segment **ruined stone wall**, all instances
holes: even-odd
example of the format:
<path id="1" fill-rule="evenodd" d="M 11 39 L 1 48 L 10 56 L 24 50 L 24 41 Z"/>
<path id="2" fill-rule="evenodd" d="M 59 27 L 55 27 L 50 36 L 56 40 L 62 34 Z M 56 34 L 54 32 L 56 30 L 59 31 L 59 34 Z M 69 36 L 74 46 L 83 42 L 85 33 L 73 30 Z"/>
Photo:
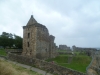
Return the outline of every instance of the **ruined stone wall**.
<path id="1" fill-rule="evenodd" d="M 54 41 L 55 37 L 51 35 L 49 36 L 50 40 L 49 49 L 50 54 L 50 58 L 53 58 L 53 53 L 55 48 Z"/>
<path id="2" fill-rule="evenodd" d="M 47 29 L 42 27 L 38 27 L 37 30 L 38 28 L 37 33 L 37 38 L 36 43 L 37 41 L 36 46 L 36 51 L 37 49 L 36 53 L 36 57 L 40 59 L 46 58 L 44 59 L 49 58 L 49 42 L 50 42 L 49 38 L 49 34 Z"/>
<path id="3" fill-rule="evenodd" d="M 97 50 L 96 48 L 84 48 L 73 46 L 72 47 L 74 52 L 83 52 L 89 56 L 93 56 Z"/>
<path id="4" fill-rule="evenodd" d="M 73 51 L 80 51 L 78 52 L 83 51 L 83 52 L 86 51 L 90 51 L 88 50 L 93 51 L 97 51 L 97 49 L 95 48 L 84 48 L 73 46 L 72 49 L 73 47 Z"/>
<path id="5" fill-rule="evenodd" d="M 36 53 L 36 57 L 41 59 L 42 58 L 48 58 L 49 56 L 49 43 L 45 41 L 41 40 L 37 40 L 37 44 L 36 48 L 37 46 L 36 51 L 37 49 Z"/>
<path id="6" fill-rule="evenodd" d="M 45 59 L 54 57 L 58 54 L 55 53 L 57 53 L 56 51 L 57 47 L 56 49 L 56 44 L 54 42 L 55 37 L 53 35 L 49 35 L 48 29 L 43 27 L 41 28 L 42 27 L 38 27 L 37 34 L 37 43 L 36 47 L 37 53 L 37 57 L 45 58 Z"/>
<path id="7" fill-rule="evenodd" d="M 52 57 L 54 58 L 59 55 L 58 50 L 58 48 L 54 42 L 53 44 L 53 54 L 52 52 L 53 56 Z"/>
<path id="8" fill-rule="evenodd" d="M 22 54 L 22 49 L 7 49 L 5 50 L 8 55 L 9 51 L 10 53 L 14 53 L 20 55 Z"/>
<path id="9" fill-rule="evenodd" d="M 67 54 L 72 55 L 73 54 L 71 50 L 70 52 L 57 52 L 60 54 L 64 54 L 69 55 Z"/>
<path id="10" fill-rule="evenodd" d="M 67 46 L 65 45 L 59 45 L 59 49 L 66 50 L 67 48 Z"/>
<path id="11" fill-rule="evenodd" d="M 96 52 L 95 53 L 95 54 L 92 58 L 92 60 L 88 67 L 87 68 L 87 74 L 90 75 L 100 75 L 100 52 L 98 51 Z"/>
<path id="12" fill-rule="evenodd" d="M 5 51 L 8 53 L 9 52 L 22 52 L 22 49 L 6 49 Z"/>
<path id="13" fill-rule="evenodd" d="M 50 72 L 57 75 L 87 75 L 85 74 L 80 72 L 67 68 L 60 66 L 56 64 L 52 64 L 52 63 L 41 60 L 37 59 L 33 58 L 35 59 L 31 58 L 30 58 L 23 56 L 9 53 L 8 55 L 8 59 L 10 59 L 10 60 L 18 62 L 24 64 L 36 67 L 47 71 L 48 72 Z"/>
<path id="14" fill-rule="evenodd" d="M 59 49 L 61 50 L 65 50 L 70 51 L 71 50 L 70 47 L 69 47 L 66 45 L 59 45 Z"/>

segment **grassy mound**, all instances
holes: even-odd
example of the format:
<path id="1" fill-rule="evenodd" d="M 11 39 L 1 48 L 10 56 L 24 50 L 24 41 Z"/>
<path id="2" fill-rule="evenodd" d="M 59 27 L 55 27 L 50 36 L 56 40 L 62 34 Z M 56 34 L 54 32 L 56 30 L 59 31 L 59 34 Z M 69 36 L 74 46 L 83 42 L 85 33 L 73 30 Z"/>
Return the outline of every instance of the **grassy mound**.
<path id="1" fill-rule="evenodd" d="M 89 64 L 91 62 L 91 58 L 85 55 L 80 55 L 74 56 L 71 63 L 68 63 L 68 57 L 70 56 L 66 55 L 62 55 L 58 56 L 58 57 L 46 60 L 46 61 L 51 62 L 49 61 L 54 61 L 56 64 L 69 68 L 79 71 L 85 73 L 86 72 L 86 68 Z"/>
<path id="2" fill-rule="evenodd" d="M 42 75 L 40 74 L 37 73 L 26 69 L 13 64 L 3 60 L 0 60 L 0 75 Z"/>

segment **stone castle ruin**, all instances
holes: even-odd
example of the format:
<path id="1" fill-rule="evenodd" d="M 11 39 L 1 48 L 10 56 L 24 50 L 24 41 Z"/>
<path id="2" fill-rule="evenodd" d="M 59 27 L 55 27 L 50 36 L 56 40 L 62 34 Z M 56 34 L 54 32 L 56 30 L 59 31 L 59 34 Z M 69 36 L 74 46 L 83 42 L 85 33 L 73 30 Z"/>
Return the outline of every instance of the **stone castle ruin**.
<path id="1" fill-rule="evenodd" d="M 89 55 L 92 57 L 92 61 L 91 62 L 87 68 L 87 73 L 82 73 L 75 70 L 69 69 L 71 68 L 66 68 L 59 65 L 50 63 L 51 62 L 47 62 L 43 60 L 40 59 L 45 59 L 52 58 L 56 57 L 58 55 L 57 50 L 58 49 L 55 43 L 54 42 L 55 37 L 52 35 L 50 35 L 48 29 L 43 25 L 39 23 L 34 19 L 33 15 L 31 15 L 31 17 L 26 26 L 23 26 L 23 51 L 18 50 L 14 50 L 6 51 L 8 52 L 8 56 L 7 58 L 13 61 L 14 61 L 24 64 L 37 67 L 38 68 L 45 70 L 56 75 L 100 75 L 100 51 L 96 51 L 98 50 L 94 48 L 83 48 L 74 46 L 72 47 L 73 51 L 71 49 L 71 48 L 65 45 L 59 45 L 59 48 L 62 50 L 66 50 L 67 54 L 66 52 L 67 55 L 68 51 L 70 52 L 79 52 L 91 54 Z M 68 58 L 69 63 L 71 62 L 73 58 L 71 57 L 74 56 L 74 55 L 70 54 L 73 55 L 69 57 Z"/>
<path id="2" fill-rule="evenodd" d="M 69 47 L 66 45 L 59 45 L 59 49 L 61 50 L 65 50 L 70 51 L 71 50 L 70 47 Z"/>
<path id="3" fill-rule="evenodd" d="M 76 52 L 83 52 L 87 54 L 89 56 L 93 56 L 97 50 L 96 48 L 82 48 L 80 47 L 72 46 L 73 51 Z"/>
<path id="4" fill-rule="evenodd" d="M 93 51 L 97 51 L 97 49 L 95 48 L 85 48 L 73 46 L 72 45 L 73 51 L 86 51 L 90 50 Z"/>
<path id="5" fill-rule="evenodd" d="M 55 37 L 52 35 L 50 35 L 48 29 L 46 28 L 47 27 L 39 23 L 34 19 L 33 15 L 31 15 L 31 17 L 26 26 L 23 26 L 23 50 L 22 55 L 26 56 L 31 57 L 42 59 L 52 58 L 56 56 L 57 54 L 56 50 L 58 49 L 55 47 L 57 47 L 55 43 L 54 42 Z"/>

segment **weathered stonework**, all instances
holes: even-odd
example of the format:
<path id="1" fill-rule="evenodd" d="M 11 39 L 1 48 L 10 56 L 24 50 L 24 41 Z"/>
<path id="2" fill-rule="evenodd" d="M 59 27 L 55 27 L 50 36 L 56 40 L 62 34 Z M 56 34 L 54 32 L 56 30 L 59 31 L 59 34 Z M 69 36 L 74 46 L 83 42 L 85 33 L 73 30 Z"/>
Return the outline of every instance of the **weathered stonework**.
<path id="1" fill-rule="evenodd" d="M 48 28 L 47 30 L 46 26 L 43 25 L 38 23 L 37 22 L 33 17 L 33 15 L 31 15 L 31 17 L 29 21 L 26 26 L 23 26 L 23 50 L 22 55 L 36 58 L 43 59 L 55 57 L 57 54 L 56 50 L 56 46 L 54 42 L 55 37 L 53 35 L 49 35 Z"/>
<path id="2" fill-rule="evenodd" d="M 96 51 L 94 56 L 92 57 L 92 61 L 91 62 L 87 68 L 87 75 L 100 75 L 100 51 Z"/>
<path id="3" fill-rule="evenodd" d="M 59 49 L 62 50 L 64 50 L 71 51 L 70 47 L 69 47 L 66 45 L 59 45 Z"/>
<path id="4" fill-rule="evenodd" d="M 8 59 L 10 59 L 10 60 L 18 62 L 24 64 L 36 67 L 46 71 L 47 72 L 51 73 L 55 75 L 86 75 L 86 74 L 73 70 L 69 68 L 63 67 L 56 64 L 55 63 L 47 62 L 43 60 L 32 58 L 27 57 L 20 55 L 9 53 L 8 55 Z"/>
<path id="5" fill-rule="evenodd" d="M 94 54 L 97 50 L 96 48 L 82 48 L 80 47 L 72 46 L 73 51 L 76 52 L 84 52 L 85 53 L 89 56 L 93 56 Z"/>

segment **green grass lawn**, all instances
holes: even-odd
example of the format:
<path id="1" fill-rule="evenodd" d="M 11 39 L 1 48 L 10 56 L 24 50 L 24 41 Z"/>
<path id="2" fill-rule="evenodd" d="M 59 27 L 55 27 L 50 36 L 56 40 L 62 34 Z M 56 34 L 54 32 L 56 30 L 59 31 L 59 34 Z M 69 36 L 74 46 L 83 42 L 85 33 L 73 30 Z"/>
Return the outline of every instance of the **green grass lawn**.
<path id="1" fill-rule="evenodd" d="M 46 60 L 46 61 L 50 62 L 51 61 L 55 61 L 56 64 L 69 68 L 79 71 L 85 73 L 86 72 L 86 68 L 89 64 L 91 62 L 91 58 L 85 55 L 80 55 L 74 56 L 72 61 L 69 65 L 68 62 L 68 55 L 62 55 L 58 56 L 58 57 Z"/>
<path id="2" fill-rule="evenodd" d="M 4 49 L 0 49 L 0 55 L 6 56 L 7 54 Z"/>

